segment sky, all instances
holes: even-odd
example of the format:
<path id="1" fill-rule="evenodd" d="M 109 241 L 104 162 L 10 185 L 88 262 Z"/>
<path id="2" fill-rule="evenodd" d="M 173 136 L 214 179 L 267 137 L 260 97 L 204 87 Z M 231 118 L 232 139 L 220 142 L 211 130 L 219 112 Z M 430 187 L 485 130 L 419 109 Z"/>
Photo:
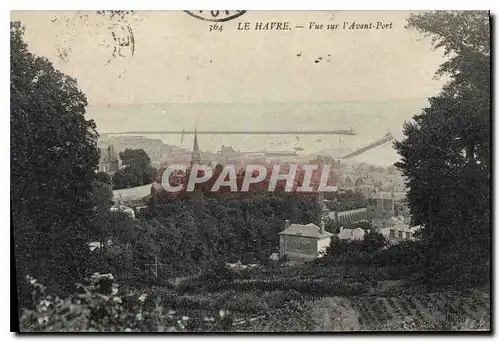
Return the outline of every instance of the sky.
<path id="1" fill-rule="evenodd" d="M 138 11 L 122 20 L 99 15 L 94 12 L 27 11 L 11 13 L 11 20 L 20 20 L 26 28 L 25 40 L 33 53 L 46 57 L 61 71 L 77 79 L 78 84 L 87 96 L 90 105 L 155 103 L 244 102 L 298 102 L 377 101 L 426 98 L 439 92 L 444 80 L 433 80 L 434 73 L 442 62 L 442 50 L 434 51 L 429 40 L 414 31 L 405 28 L 406 20 L 410 13 L 406 11 L 377 12 L 373 11 L 249 11 L 238 18 L 222 23 L 222 32 L 209 30 L 212 23 L 194 18 L 181 11 Z M 390 30 L 309 30 L 309 22 L 323 24 L 366 23 L 379 21 L 385 24 L 392 23 Z M 249 22 L 252 29 L 256 22 L 288 22 L 291 30 L 279 31 L 238 30 L 238 23 Z M 128 46 L 119 47 L 112 36 L 129 40 Z M 302 30 L 294 27 L 303 24 Z"/>

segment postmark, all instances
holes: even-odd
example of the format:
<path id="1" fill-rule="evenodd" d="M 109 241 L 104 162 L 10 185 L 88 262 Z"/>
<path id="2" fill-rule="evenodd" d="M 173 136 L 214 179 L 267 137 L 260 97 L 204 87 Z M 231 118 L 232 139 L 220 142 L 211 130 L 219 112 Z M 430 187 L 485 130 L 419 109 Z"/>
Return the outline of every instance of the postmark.
<path id="1" fill-rule="evenodd" d="M 141 18 L 136 16 L 134 11 L 111 11 L 103 10 L 101 11 L 79 11 L 72 13 L 61 14 L 57 13 L 51 20 L 51 25 L 58 25 L 65 34 L 56 34 L 60 39 L 55 45 L 57 52 L 57 57 L 65 64 L 70 63 L 73 56 L 76 52 L 73 48 L 78 45 L 81 40 L 88 39 L 93 36 L 96 37 L 95 45 L 102 49 L 106 50 L 108 54 L 106 58 L 103 62 L 104 67 L 115 61 L 121 60 L 130 63 L 136 52 L 136 44 L 133 28 Z M 126 71 L 124 67 L 123 71 L 118 75 L 118 79 L 122 77 Z"/>
<path id="2" fill-rule="evenodd" d="M 204 10 L 192 11 L 186 10 L 185 12 L 191 16 L 198 19 L 205 21 L 214 22 L 225 22 L 237 18 L 247 12 L 243 10 Z"/>

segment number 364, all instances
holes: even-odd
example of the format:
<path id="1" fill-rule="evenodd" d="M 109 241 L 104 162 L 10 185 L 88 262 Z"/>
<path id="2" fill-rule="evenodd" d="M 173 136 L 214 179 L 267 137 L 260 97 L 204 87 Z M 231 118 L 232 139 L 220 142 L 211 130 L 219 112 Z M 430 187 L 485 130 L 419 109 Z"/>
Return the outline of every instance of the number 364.
<path id="1" fill-rule="evenodd" d="M 223 28 L 223 25 L 221 24 L 214 24 L 209 26 L 209 32 L 217 31 L 222 32 Z"/>

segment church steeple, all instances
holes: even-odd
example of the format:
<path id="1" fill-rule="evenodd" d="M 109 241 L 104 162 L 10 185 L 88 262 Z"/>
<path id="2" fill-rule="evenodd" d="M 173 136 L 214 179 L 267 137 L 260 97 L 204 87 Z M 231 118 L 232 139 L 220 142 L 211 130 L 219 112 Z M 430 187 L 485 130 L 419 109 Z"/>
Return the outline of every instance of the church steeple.
<path id="1" fill-rule="evenodd" d="M 201 161 L 201 154 L 199 149 L 197 136 L 196 129 L 195 130 L 194 143 L 191 158 L 191 164 L 199 164 Z"/>

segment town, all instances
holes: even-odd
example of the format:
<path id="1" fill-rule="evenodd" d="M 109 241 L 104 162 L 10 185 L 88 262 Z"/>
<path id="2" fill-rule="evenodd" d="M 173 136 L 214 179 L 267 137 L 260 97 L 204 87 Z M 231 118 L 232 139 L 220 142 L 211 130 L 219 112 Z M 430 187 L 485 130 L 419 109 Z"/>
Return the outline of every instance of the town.
<path id="1" fill-rule="evenodd" d="M 289 23 L 287 22 L 256 22 L 254 26 L 254 30 L 265 30 L 263 31 L 270 30 L 289 30 L 290 28 Z M 243 29 L 246 29 L 246 24 Z M 238 26 L 238 29 L 240 29 L 240 26 Z"/>
<path id="2" fill-rule="evenodd" d="M 316 177 L 311 173 L 308 178 L 311 192 L 323 209 L 322 228 L 315 225 L 303 226 L 324 231 L 326 222 L 332 226 L 336 223 L 351 226 L 356 223 L 370 221 L 375 231 L 380 232 L 390 243 L 411 237 L 418 227 L 410 227 L 411 218 L 407 204 L 405 204 L 406 190 L 404 176 L 394 167 L 386 168 L 363 164 L 349 165 L 333 160 L 338 169 L 323 168 Z M 203 157 L 195 134 L 194 145 L 189 160 L 184 164 L 174 164 L 179 162 L 178 155 L 171 155 L 169 159 L 176 161 L 168 167 L 159 169 L 156 183 L 112 191 L 114 200 L 120 204 L 112 208 L 130 213 L 133 218 L 144 208 L 151 190 L 155 190 L 174 192 L 182 190 L 182 178 L 186 179 L 188 191 L 193 191 L 196 184 L 207 182 L 216 171 L 219 162 L 235 156 L 231 154 L 232 148 L 226 145 L 210 161 Z M 248 191 L 250 185 L 264 181 L 267 175 L 264 159 L 249 159 L 245 157 L 244 162 L 249 163 L 244 170 L 248 176 L 239 175 L 243 182 L 238 182 L 234 165 L 225 166 L 224 170 L 233 170 L 233 172 L 219 173 L 210 191 L 214 192 L 220 189 L 220 182 L 226 182 L 225 186 L 230 187 L 231 191 Z M 115 151 L 114 145 L 101 147 L 100 171 L 112 177 L 123 165 Z M 366 231 L 359 227 L 343 229 L 343 225 L 337 228 L 340 239 L 362 239 Z M 357 196 L 363 204 L 343 210 L 339 201 L 344 195 Z M 275 165 L 269 183 L 272 187 L 264 187 L 273 193 L 277 184 L 277 173 L 280 169 L 279 166 L 287 165 L 287 157 L 282 157 L 279 164 Z M 299 179 L 294 168 L 294 175 L 281 170 L 285 184 L 284 191 L 292 191 L 290 184 Z M 196 169 L 190 176 L 186 175 L 187 165 L 193 165 Z M 129 140 L 136 141 L 138 137 L 122 137 L 120 141 L 125 143 Z M 325 192 L 334 191 L 336 196 L 328 196 L 334 200 L 325 199 Z M 173 171 L 176 175 L 174 191 L 170 182 Z M 316 250 L 311 256 L 317 257 L 325 250 Z M 204 166 L 200 169 L 202 159 L 214 168 Z M 198 178 L 192 176 L 198 174 L 198 170 L 203 170 L 203 176 Z M 317 169 L 320 165 L 306 165 L 312 170 Z M 296 186 L 296 191 L 303 191 L 304 185 Z M 326 181 L 328 177 L 333 178 L 328 187 Z M 330 239 L 322 244 L 326 248 L 329 244 Z M 168 189 L 164 184 L 165 179 L 169 182 Z M 148 139 L 142 138 L 144 147 Z M 260 171 L 261 175 L 254 175 L 254 171 Z M 290 253 L 283 251 L 281 256 Z M 262 165 L 251 165 L 254 163 L 262 163 Z M 317 154 L 309 159 L 318 158 Z M 169 150 L 178 151 L 178 147 Z M 296 160 L 295 155 L 289 160 Z M 323 173 L 329 176 L 323 178 Z M 264 152 L 261 158 L 266 156 Z"/>

